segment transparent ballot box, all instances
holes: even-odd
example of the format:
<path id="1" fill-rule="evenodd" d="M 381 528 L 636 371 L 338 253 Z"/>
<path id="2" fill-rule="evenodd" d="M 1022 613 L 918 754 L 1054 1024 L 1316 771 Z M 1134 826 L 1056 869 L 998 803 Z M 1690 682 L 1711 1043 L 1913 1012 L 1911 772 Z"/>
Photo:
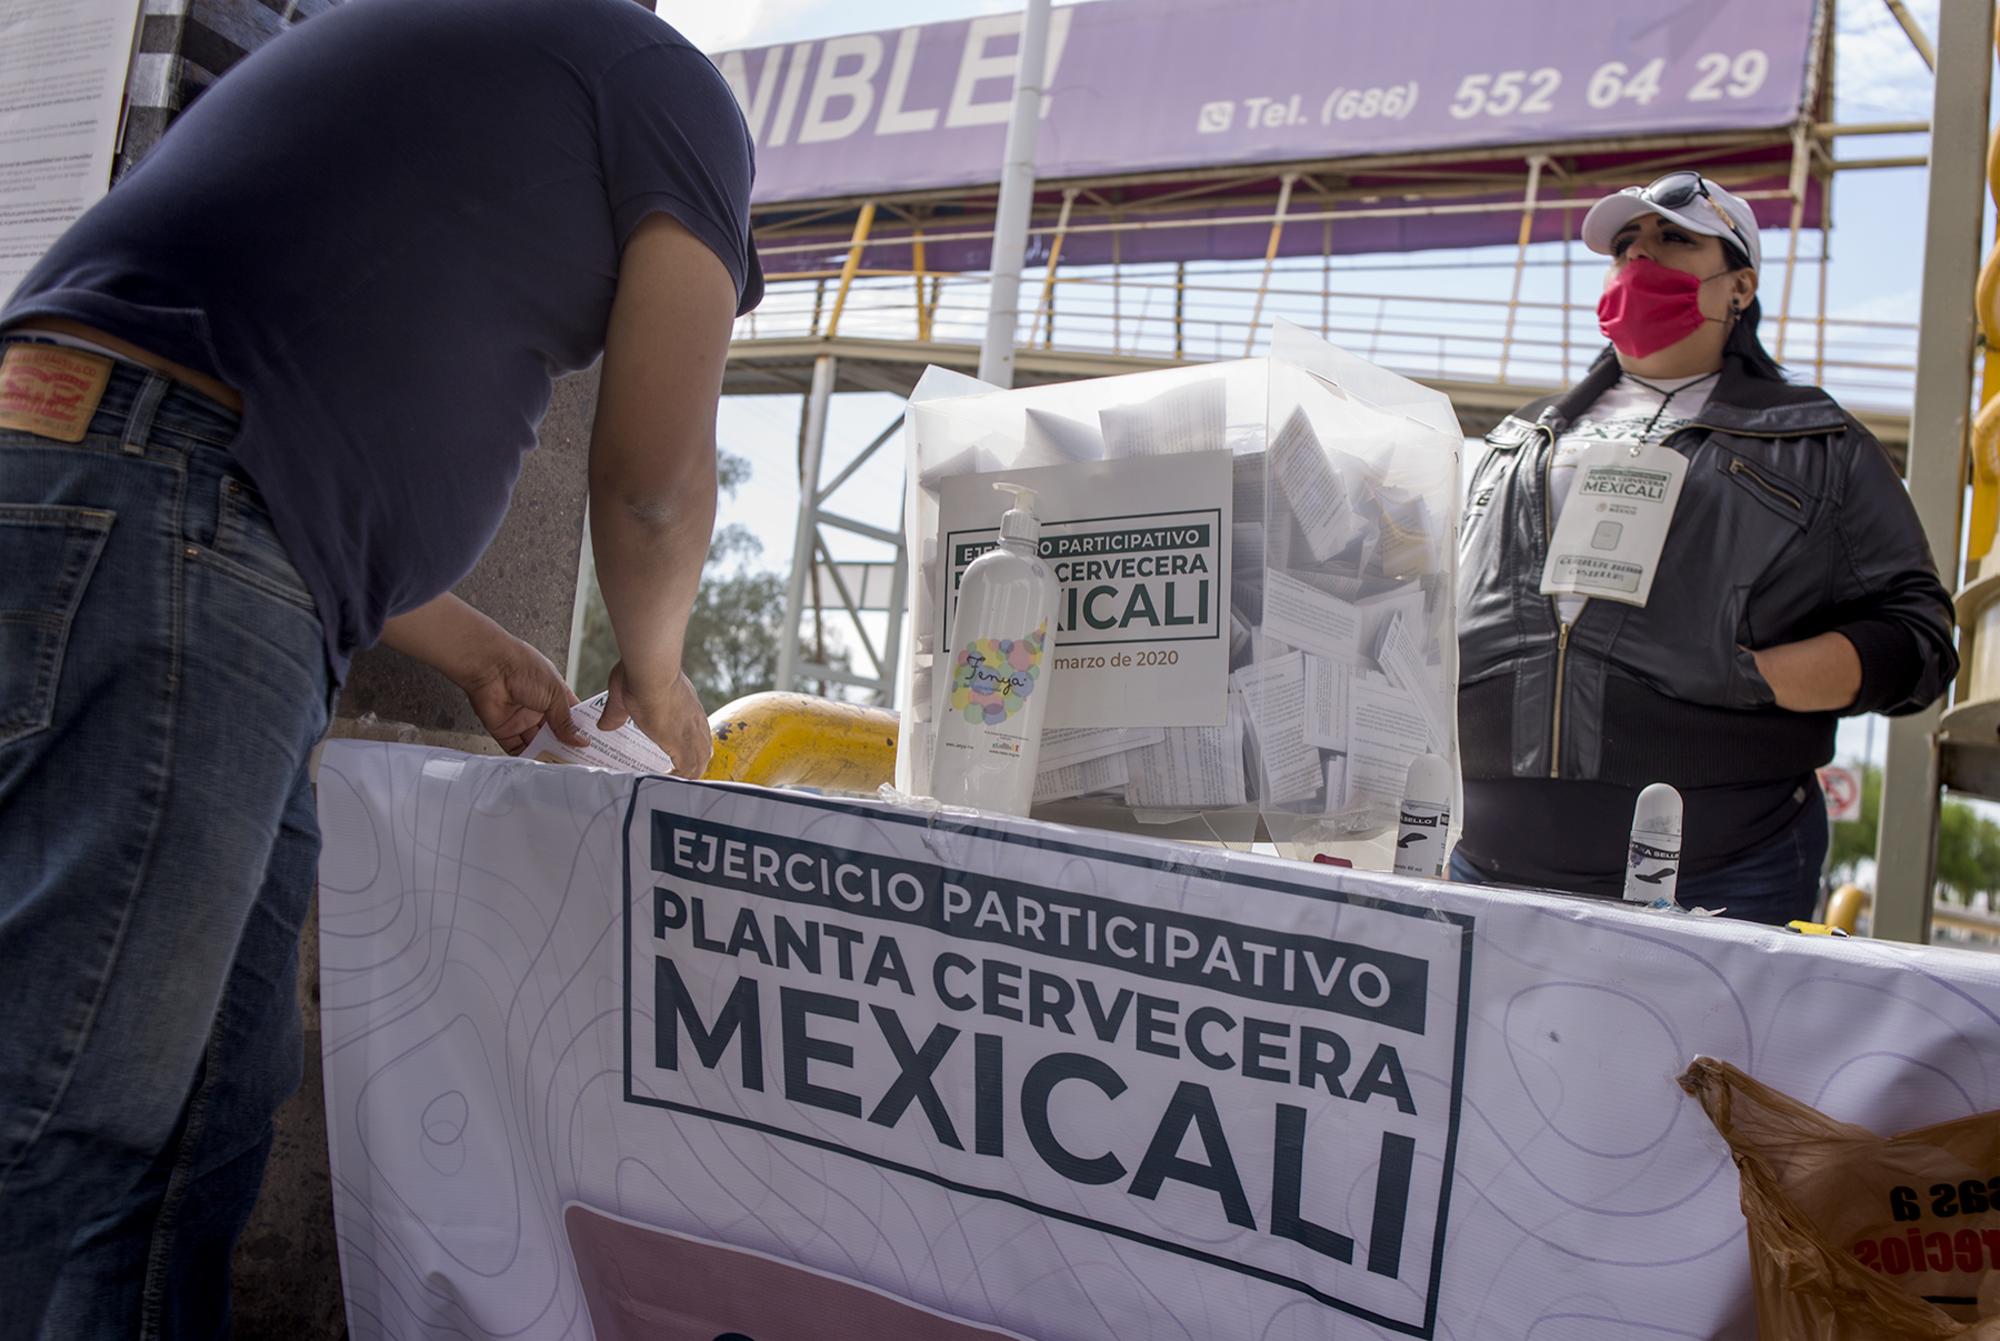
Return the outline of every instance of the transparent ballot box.
<path id="1" fill-rule="evenodd" d="M 1034 488 L 1042 521 L 1041 554 L 1057 575 L 1058 606 L 1033 814 L 1066 823 L 1244 844 L 1264 835 L 1290 855 L 1338 854 L 1364 867 L 1388 868 L 1405 777 L 1415 756 L 1438 754 L 1456 771 L 1455 571 L 1462 436 L 1447 398 L 1281 323 L 1268 357 L 1005 391 L 938 368 L 926 373 L 909 404 L 906 524 L 914 570 L 903 651 L 905 696 L 896 780 L 902 791 L 928 795 L 935 725 L 952 707 L 951 611 L 965 567 L 996 541 L 1005 480 Z"/>

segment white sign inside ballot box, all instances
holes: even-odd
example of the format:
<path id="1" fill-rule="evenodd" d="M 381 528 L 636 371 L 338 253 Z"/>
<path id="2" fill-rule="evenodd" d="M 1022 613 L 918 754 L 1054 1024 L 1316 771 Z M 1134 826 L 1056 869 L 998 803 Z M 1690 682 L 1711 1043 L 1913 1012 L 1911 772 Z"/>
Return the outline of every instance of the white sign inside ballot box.
<path id="1" fill-rule="evenodd" d="M 949 653 L 957 589 L 967 567 L 995 544 L 1005 498 L 992 487 L 1001 479 L 1032 487 L 1042 519 L 1041 552 L 1058 582 L 1057 629 L 1047 727 L 1218 727 L 1226 722 L 1230 642 L 1231 454 L 1221 450 L 954 476 L 941 481 L 939 531 L 941 555 L 938 645 Z"/>

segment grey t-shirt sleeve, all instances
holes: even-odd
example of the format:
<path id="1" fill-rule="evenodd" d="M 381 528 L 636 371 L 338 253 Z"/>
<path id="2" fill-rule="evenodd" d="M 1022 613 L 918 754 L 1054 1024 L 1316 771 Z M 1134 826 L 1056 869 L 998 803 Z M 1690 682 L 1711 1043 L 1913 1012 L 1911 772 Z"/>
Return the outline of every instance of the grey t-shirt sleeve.
<path id="1" fill-rule="evenodd" d="M 753 144 L 733 96 L 717 69 L 698 51 L 685 45 L 662 43 L 630 51 L 607 67 L 597 82 L 596 100 L 601 166 L 620 252 L 640 223 L 654 213 L 667 213 L 704 242 L 725 265 L 738 287 L 740 315 L 753 309 L 763 297 L 763 275 L 750 233 L 750 195 L 754 172 Z"/>

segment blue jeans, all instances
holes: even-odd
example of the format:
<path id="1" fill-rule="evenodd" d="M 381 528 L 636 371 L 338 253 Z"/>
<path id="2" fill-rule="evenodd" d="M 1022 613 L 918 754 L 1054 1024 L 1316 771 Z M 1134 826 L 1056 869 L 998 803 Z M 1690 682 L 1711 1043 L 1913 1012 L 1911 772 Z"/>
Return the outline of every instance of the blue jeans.
<path id="1" fill-rule="evenodd" d="M 1804 802 L 1797 817 L 1758 849 L 1721 868 L 1696 875 L 1682 874 L 1677 881 L 1676 901 L 1683 907 L 1721 909 L 1724 916 L 1774 926 L 1811 917 L 1817 907 L 1822 871 L 1831 835 L 1824 805 L 1815 792 Z M 1453 881 L 1485 885 L 1487 879 L 1454 849 L 1447 872 Z"/>
<path id="2" fill-rule="evenodd" d="M 0 1341 L 222 1336 L 228 1328 L 229 1256 L 260 1186 L 275 1110 L 297 1088 L 303 1056 L 295 983 L 298 940 L 315 874 L 319 841 L 306 764 L 327 723 L 331 686 L 315 610 L 254 492 L 225 451 L 237 422 L 227 410 L 146 370 L 121 362 L 80 444 L 0 430 L 0 1106 Z"/>

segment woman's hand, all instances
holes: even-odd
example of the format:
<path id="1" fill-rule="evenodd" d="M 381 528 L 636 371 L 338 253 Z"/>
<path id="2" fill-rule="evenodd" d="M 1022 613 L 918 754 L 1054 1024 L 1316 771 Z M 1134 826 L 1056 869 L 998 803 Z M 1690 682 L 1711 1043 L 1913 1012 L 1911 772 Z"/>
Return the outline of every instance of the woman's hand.
<path id="1" fill-rule="evenodd" d="M 672 759 L 674 775 L 698 779 L 707 767 L 713 748 L 713 739 L 700 698 L 683 672 L 659 686 L 641 685 L 630 676 L 622 660 L 610 673 L 606 704 L 598 725 L 605 731 L 616 730 L 630 720 Z"/>

